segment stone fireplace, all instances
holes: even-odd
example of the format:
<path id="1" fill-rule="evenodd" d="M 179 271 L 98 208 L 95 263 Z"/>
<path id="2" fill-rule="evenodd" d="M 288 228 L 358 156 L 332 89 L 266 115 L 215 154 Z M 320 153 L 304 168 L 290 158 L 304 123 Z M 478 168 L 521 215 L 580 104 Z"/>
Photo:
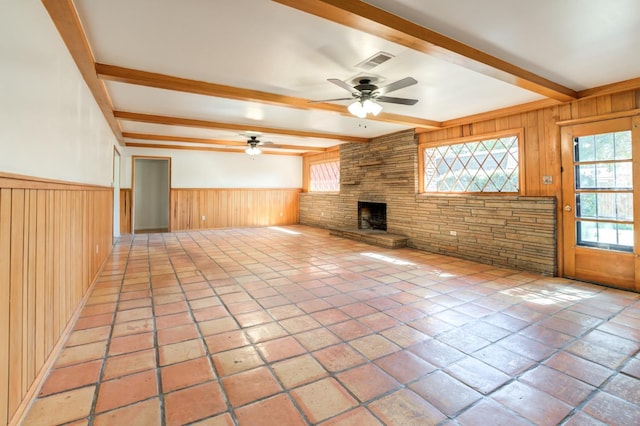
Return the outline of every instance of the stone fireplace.
<path id="1" fill-rule="evenodd" d="M 387 217 L 386 210 L 387 206 L 386 203 L 379 203 L 362 201 L 358 201 L 358 228 L 361 229 L 387 230 Z"/>

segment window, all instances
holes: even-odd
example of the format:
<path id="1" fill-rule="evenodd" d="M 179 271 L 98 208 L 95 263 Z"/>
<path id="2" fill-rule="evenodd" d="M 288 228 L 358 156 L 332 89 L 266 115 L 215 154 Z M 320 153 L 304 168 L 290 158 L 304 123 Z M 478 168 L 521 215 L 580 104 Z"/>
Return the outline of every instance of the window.
<path id="1" fill-rule="evenodd" d="M 441 193 L 518 193 L 520 189 L 520 174 L 521 170 L 519 158 L 520 150 L 520 131 L 499 135 L 492 135 L 485 139 L 445 144 L 434 146 L 423 147 L 423 191 Z"/>
<path id="2" fill-rule="evenodd" d="M 340 161 L 331 161 L 329 162 L 325 162 L 313 164 L 310 165 L 310 174 L 309 191 L 328 192 L 340 192 Z"/>

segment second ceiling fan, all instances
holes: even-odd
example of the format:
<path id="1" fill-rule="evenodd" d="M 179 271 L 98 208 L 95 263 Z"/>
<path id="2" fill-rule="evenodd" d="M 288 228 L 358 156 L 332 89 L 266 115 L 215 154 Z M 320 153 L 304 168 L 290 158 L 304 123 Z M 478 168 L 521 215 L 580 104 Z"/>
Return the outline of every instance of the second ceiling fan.
<path id="1" fill-rule="evenodd" d="M 313 102 L 325 102 L 347 100 L 355 100 L 348 108 L 351 113 L 361 118 L 365 118 L 368 113 L 376 115 L 382 110 L 382 106 L 376 102 L 382 102 L 406 105 L 414 105 L 419 101 L 416 99 L 403 98 L 386 96 L 385 94 L 417 84 L 417 81 L 410 76 L 384 86 L 380 87 L 373 83 L 373 78 L 363 78 L 358 79 L 358 84 L 352 86 L 339 79 L 328 79 L 328 81 L 350 92 L 352 97 L 329 99 Z"/>

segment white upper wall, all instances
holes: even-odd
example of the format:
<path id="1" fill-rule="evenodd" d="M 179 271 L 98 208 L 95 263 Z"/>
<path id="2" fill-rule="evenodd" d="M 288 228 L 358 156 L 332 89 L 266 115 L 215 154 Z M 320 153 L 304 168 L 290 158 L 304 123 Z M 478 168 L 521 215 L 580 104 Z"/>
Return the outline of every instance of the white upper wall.
<path id="1" fill-rule="evenodd" d="M 112 180 L 113 147 L 117 142 L 44 7 L 39 0 L 22 0 L 18 1 L 2 1 L 0 16 L 0 172 L 4 172 L 81 183 L 109 186 Z"/>
<path id="2" fill-rule="evenodd" d="M 129 148 L 125 148 L 123 154 L 121 188 L 131 188 L 131 181 L 132 156 L 144 156 L 171 157 L 171 188 L 298 188 L 302 186 L 302 156 L 290 156 L 268 155 L 250 156 L 244 153 L 211 152 L 199 151 Z"/>

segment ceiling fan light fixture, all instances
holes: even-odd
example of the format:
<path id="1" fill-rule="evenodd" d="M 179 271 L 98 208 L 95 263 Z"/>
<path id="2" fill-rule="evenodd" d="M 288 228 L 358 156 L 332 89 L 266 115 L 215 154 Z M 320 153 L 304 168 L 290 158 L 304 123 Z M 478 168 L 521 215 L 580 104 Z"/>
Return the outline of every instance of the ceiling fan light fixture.
<path id="1" fill-rule="evenodd" d="M 259 155 L 262 153 L 261 149 L 256 146 L 250 146 L 244 151 L 249 155 L 253 156 L 255 155 Z"/>
<path id="2" fill-rule="evenodd" d="M 368 99 L 363 102 L 363 107 L 366 113 L 370 113 L 376 116 L 381 112 L 382 108 L 380 104 L 373 101 L 369 99 Z"/>
<path id="3" fill-rule="evenodd" d="M 366 118 L 366 114 L 372 114 L 376 116 L 381 112 L 382 106 L 370 99 L 363 100 L 358 100 L 349 105 L 348 109 L 350 113 L 360 118 Z"/>

